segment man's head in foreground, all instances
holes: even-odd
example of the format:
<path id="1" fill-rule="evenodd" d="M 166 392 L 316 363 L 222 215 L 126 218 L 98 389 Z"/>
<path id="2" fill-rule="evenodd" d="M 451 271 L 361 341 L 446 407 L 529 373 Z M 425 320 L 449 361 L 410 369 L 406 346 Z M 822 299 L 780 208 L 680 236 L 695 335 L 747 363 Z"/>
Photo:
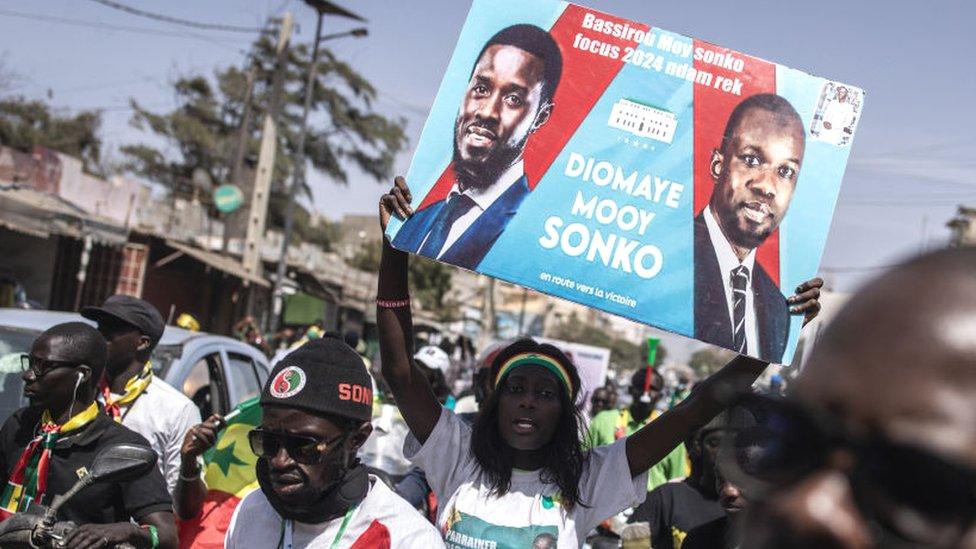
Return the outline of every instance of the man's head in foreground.
<path id="1" fill-rule="evenodd" d="M 104 370 L 108 351 L 104 340 L 97 330 L 82 322 L 70 322 L 54 326 L 42 333 L 34 342 L 28 355 L 23 358 L 24 395 L 29 399 L 31 405 L 41 410 L 49 410 L 58 419 L 57 414 L 67 410 L 75 400 L 90 402 L 94 395 L 94 389 Z M 75 412 L 83 411 L 76 407 Z"/>
<path id="2" fill-rule="evenodd" d="M 764 242 L 778 227 L 789 207 L 804 157 L 805 133 L 801 118 L 789 102 L 776 94 L 758 94 L 745 99 L 731 113 L 724 132 L 721 146 L 713 151 L 710 166 L 710 171 L 715 184 L 710 201 L 712 212 L 729 242 L 741 257 Z"/>
<path id="3" fill-rule="evenodd" d="M 762 471 L 773 487 L 752 512 L 746 547 L 976 547 L 976 248 L 932 252 L 889 271 L 856 294 L 827 329 L 795 387 L 792 403 L 800 426 L 786 433 L 797 442 L 775 460 L 784 466 Z"/>
<path id="4" fill-rule="evenodd" d="M 454 148 L 454 161 L 457 177 L 463 188 L 481 188 L 489 186 L 521 156 L 529 135 L 546 123 L 551 115 L 554 95 L 562 73 L 562 58 L 559 48 L 549 33 L 532 25 L 521 24 L 508 27 L 495 34 L 484 46 L 472 70 L 470 80 L 455 123 Z"/>
<path id="5" fill-rule="evenodd" d="M 685 443 L 691 467 L 690 480 L 695 483 L 700 492 L 708 499 L 719 499 L 724 485 L 730 482 L 723 478 L 718 478 L 719 453 L 729 438 L 746 429 L 754 427 L 762 416 L 761 410 L 757 406 L 747 402 L 740 402 L 727 409 L 686 438 Z"/>
<path id="6" fill-rule="evenodd" d="M 251 447 L 259 457 L 257 468 L 258 481 L 269 501 L 282 516 L 305 522 L 323 522 L 342 512 L 364 495 L 366 473 L 357 467 L 357 452 L 371 432 L 372 391 L 370 378 L 360 357 L 338 337 L 327 336 L 311 341 L 285 357 L 273 370 L 260 398 L 263 414 L 261 426 L 249 435 Z"/>

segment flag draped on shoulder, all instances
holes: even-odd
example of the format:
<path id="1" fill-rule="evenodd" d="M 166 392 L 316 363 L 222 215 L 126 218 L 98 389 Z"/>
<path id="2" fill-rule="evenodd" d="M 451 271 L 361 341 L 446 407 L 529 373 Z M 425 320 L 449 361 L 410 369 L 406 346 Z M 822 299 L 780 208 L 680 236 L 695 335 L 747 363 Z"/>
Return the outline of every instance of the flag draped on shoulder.
<path id="1" fill-rule="evenodd" d="M 262 409 L 259 404 L 259 399 L 255 397 L 242 403 L 225 418 L 228 425 L 221 431 L 215 446 L 204 454 L 204 478 L 209 490 L 200 515 L 194 519 L 181 521 L 179 535 L 181 548 L 223 548 L 225 535 L 236 506 L 247 493 L 258 487 L 255 470 L 257 456 L 251 451 L 247 438 L 248 432 L 260 424 L 262 417 Z"/>

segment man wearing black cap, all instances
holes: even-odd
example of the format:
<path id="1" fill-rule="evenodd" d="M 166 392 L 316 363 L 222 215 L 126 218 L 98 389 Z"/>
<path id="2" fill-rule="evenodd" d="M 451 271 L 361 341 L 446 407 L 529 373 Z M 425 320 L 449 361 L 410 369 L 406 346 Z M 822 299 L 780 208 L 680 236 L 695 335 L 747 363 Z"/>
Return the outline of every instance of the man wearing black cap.
<path id="1" fill-rule="evenodd" d="M 250 446 L 257 456 L 256 473 L 260 488 L 247 495 L 237 507 L 226 537 L 225 547 L 229 549 L 257 547 L 350 547 L 355 548 L 404 547 L 429 548 L 444 547 L 436 529 L 375 476 L 369 475 L 357 457 L 357 451 L 371 434 L 372 392 L 371 380 L 359 355 L 339 338 L 327 334 L 290 353 L 276 365 L 260 397 L 263 413 L 262 424 L 249 434 Z"/>
<path id="2" fill-rule="evenodd" d="M 159 312 L 148 302 L 130 296 L 112 295 L 99 307 L 84 307 L 81 312 L 82 316 L 97 322 L 99 331 L 108 343 L 109 356 L 100 395 L 106 411 L 120 423 L 146 438 L 159 457 L 157 464 L 171 494 L 180 478 L 180 449 L 186 434 L 191 427 L 201 422 L 200 412 L 190 399 L 154 375 L 149 357 L 162 336 L 165 322 Z M 196 477 L 184 477 L 189 482 L 196 482 Z"/>

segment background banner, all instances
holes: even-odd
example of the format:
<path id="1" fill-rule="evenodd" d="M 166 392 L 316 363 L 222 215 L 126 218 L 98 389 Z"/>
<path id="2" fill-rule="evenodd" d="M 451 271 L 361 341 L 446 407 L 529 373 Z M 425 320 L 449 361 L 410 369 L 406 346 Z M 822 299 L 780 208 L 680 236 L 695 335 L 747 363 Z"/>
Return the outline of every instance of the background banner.
<path id="1" fill-rule="evenodd" d="M 416 213 L 404 223 L 393 218 L 387 231 L 394 246 L 776 363 L 791 361 L 803 317 L 788 314 L 787 296 L 816 273 L 864 100 L 864 91 L 688 37 L 572 4 L 545 0 L 474 0 L 407 174 Z"/>

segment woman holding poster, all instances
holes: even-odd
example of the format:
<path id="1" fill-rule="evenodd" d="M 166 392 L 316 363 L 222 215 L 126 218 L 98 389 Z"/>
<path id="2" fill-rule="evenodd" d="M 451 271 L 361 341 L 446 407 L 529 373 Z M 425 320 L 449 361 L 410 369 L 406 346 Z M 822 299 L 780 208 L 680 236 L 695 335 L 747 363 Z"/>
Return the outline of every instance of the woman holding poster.
<path id="1" fill-rule="evenodd" d="M 574 364 L 557 348 L 528 339 L 516 341 L 498 353 L 490 365 L 490 380 L 494 389 L 471 427 L 460 421 L 454 413 L 440 406 L 427 380 L 412 358 L 413 329 L 408 290 L 408 254 L 397 250 L 384 240 L 378 287 L 377 313 L 383 373 L 414 439 L 405 443 L 405 455 L 424 470 L 441 506 L 437 523 L 448 547 L 580 547 L 588 533 L 603 520 L 643 501 L 646 494 L 647 471 L 680 443 L 691 432 L 717 415 L 738 391 L 746 391 L 768 364 L 750 357 L 738 357 L 705 381 L 684 401 L 652 423 L 610 445 L 581 451 L 580 419 L 575 404 L 581 383 Z M 411 212 L 409 191 L 403 178 L 397 178 L 394 188 L 380 200 L 380 221 L 384 231 L 392 214 L 404 220 Z"/>

